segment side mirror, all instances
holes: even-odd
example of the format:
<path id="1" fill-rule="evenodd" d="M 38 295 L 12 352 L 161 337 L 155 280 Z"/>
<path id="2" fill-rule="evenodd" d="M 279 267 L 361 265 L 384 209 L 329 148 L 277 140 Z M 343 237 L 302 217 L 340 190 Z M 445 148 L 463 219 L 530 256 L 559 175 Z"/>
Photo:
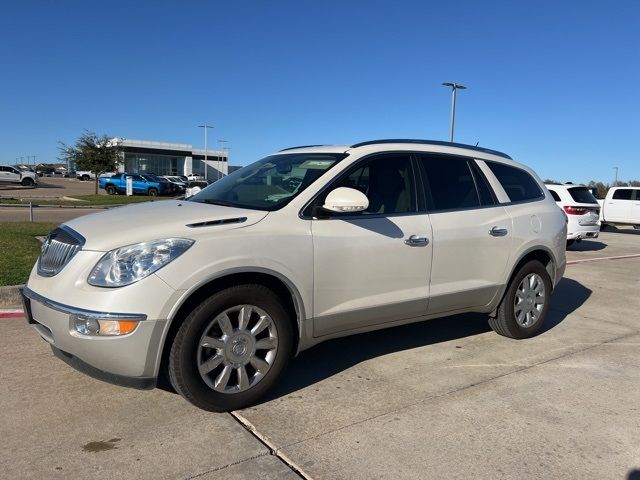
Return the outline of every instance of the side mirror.
<path id="1" fill-rule="evenodd" d="M 327 195 L 323 209 L 331 212 L 344 213 L 360 212 L 367 209 L 369 205 L 368 198 L 360 191 L 352 188 L 340 187 L 333 190 Z"/>

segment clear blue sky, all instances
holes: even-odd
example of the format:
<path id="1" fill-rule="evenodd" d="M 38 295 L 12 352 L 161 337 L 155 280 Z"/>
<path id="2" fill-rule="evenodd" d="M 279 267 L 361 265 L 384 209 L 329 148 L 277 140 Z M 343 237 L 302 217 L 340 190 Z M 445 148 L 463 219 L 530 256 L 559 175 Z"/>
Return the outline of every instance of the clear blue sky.
<path id="1" fill-rule="evenodd" d="M 228 139 L 232 164 L 247 164 L 278 149 L 293 145 L 323 143 L 348 143 L 377 138 L 413 138 L 448 139 L 450 93 L 440 82 L 453 80 L 469 87 L 458 95 L 456 141 L 502 150 L 536 169 L 540 175 L 564 181 L 613 180 L 613 166 L 619 166 L 621 179 L 640 178 L 640 159 L 637 146 L 640 137 L 640 2 L 634 0 L 592 1 L 345 1 L 126 1 L 22 1 L 3 2 L 0 11 L 0 163 L 15 163 L 16 156 L 37 155 L 39 161 L 55 161 L 58 140 L 71 143 L 84 129 L 132 138 L 203 144 L 202 130 L 195 127 L 204 122 L 215 125 L 209 140 Z"/>

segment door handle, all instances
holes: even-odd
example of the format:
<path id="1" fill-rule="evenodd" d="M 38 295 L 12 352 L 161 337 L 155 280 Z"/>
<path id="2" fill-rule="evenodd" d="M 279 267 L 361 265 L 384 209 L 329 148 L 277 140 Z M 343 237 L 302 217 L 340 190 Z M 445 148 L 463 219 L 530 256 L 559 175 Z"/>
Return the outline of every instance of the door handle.
<path id="1" fill-rule="evenodd" d="M 490 235 L 496 237 L 500 237 L 505 236 L 508 234 L 508 230 L 505 228 L 500 228 L 496 226 L 494 226 L 489 232 Z"/>
<path id="2" fill-rule="evenodd" d="M 425 236 L 411 235 L 409 238 L 404 241 L 405 244 L 409 246 L 424 246 L 428 245 L 429 241 L 427 237 Z"/>

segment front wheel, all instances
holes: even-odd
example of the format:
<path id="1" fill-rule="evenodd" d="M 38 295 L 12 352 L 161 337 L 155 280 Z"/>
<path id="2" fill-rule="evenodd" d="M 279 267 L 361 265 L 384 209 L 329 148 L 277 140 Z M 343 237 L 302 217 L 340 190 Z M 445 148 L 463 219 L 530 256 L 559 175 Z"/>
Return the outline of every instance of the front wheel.
<path id="1" fill-rule="evenodd" d="M 497 334 L 516 339 L 529 338 L 537 334 L 543 325 L 549 306 L 552 290 L 552 284 L 551 279 L 543 264 L 536 260 L 532 260 L 523 265 L 513 278 L 498 308 L 496 317 L 488 319 L 490 326 Z"/>
<path id="2" fill-rule="evenodd" d="M 30 187 L 34 186 L 35 183 L 33 179 L 29 177 L 25 177 L 27 178 L 23 178 L 21 182 L 22 186 Z"/>
<path id="3" fill-rule="evenodd" d="M 175 390 L 195 406 L 210 411 L 228 411 L 242 408 L 255 403 L 271 389 L 281 375 L 293 353 L 293 330 L 290 317 L 280 300 L 272 291 L 261 285 L 239 285 L 214 294 L 191 312 L 180 327 L 171 347 L 168 369 L 171 383 Z"/>

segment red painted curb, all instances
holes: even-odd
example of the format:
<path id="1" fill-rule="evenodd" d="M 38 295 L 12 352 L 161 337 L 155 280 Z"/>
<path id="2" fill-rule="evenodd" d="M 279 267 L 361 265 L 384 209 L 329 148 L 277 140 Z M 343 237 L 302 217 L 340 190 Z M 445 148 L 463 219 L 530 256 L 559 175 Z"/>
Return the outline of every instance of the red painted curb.
<path id="1" fill-rule="evenodd" d="M 21 310 L 16 310 L 14 311 L 9 311 L 1 312 L 0 310 L 0 319 L 15 318 L 23 318 L 25 313 Z"/>

